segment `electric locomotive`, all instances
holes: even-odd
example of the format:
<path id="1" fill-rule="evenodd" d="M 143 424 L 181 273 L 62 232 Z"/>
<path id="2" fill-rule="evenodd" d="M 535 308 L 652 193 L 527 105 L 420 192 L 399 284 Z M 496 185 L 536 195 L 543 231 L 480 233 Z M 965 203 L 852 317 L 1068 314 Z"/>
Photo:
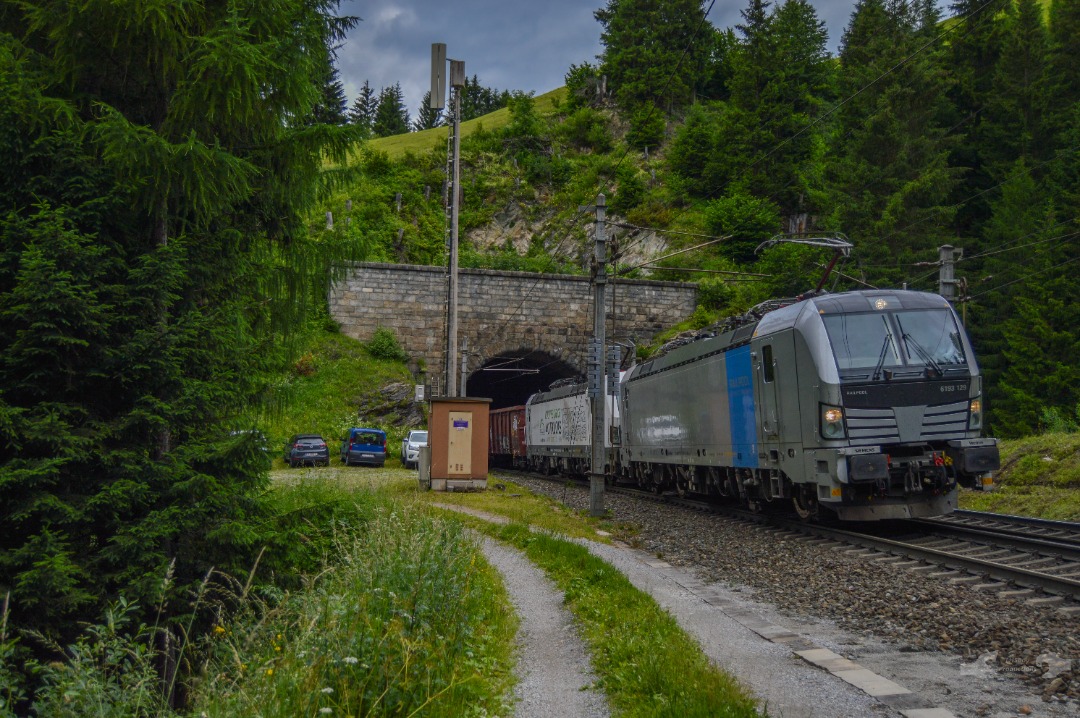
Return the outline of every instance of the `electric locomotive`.
<path id="1" fill-rule="evenodd" d="M 591 462 L 592 422 L 592 407 L 585 383 L 563 380 L 552 385 L 547 391 L 532 395 L 527 401 L 524 412 L 527 440 L 527 465 L 532 470 L 548 474 L 559 473 L 580 476 L 587 475 Z M 619 409 L 614 396 L 605 394 L 605 440 L 606 474 L 613 470 L 616 457 L 611 440 L 611 424 L 618 421 Z"/>
<path id="2" fill-rule="evenodd" d="M 1000 462 L 996 439 L 982 438 L 982 379 L 969 342 L 949 302 L 937 295 L 919 292 L 874 290 L 819 295 L 768 307 L 628 370 L 620 388 L 621 436 L 616 477 L 652 489 L 736 497 L 756 508 L 775 502 L 790 502 L 804 519 L 828 512 L 844 520 L 876 520 L 941 515 L 957 507 L 957 484 L 989 489 Z"/>

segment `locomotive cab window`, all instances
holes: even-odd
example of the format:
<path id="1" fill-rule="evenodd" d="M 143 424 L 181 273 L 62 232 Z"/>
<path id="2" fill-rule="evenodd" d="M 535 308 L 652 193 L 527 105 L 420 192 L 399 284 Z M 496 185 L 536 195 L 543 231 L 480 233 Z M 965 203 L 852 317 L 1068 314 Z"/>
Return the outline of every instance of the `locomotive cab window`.
<path id="1" fill-rule="evenodd" d="M 877 378 L 885 370 L 931 367 L 941 375 L 949 366 L 965 367 L 967 363 L 958 327 L 950 311 L 944 310 L 906 310 L 893 312 L 823 315 L 822 317 L 840 371 L 867 374 Z"/>
<path id="2" fill-rule="evenodd" d="M 770 383 L 774 381 L 774 371 L 773 354 L 771 345 L 765 345 L 762 349 L 762 358 L 763 378 L 766 383 Z"/>

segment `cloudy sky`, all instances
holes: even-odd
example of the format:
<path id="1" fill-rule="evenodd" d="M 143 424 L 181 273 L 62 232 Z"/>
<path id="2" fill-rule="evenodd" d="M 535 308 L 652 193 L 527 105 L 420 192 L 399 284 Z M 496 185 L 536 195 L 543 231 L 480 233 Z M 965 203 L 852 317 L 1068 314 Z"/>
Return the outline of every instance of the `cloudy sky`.
<path id="1" fill-rule="evenodd" d="M 342 0 L 340 13 L 362 17 L 339 52 L 338 65 L 350 104 L 366 79 L 376 91 L 400 81 L 410 115 L 413 119 L 424 94 L 430 87 L 430 44 L 446 42 L 448 58 L 464 60 L 467 76 L 476 75 L 482 85 L 498 89 L 530 91 L 540 94 L 564 85 L 564 75 L 572 63 L 593 62 L 600 51 L 600 26 L 593 16 L 593 10 L 607 5 L 606 0 L 362 0 Z M 834 53 L 849 18 L 855 0 L 810 0 L 829 29 L 829 47 Z M 716 0 L 708 19 L 719 27 L 730 27 L 738 23 L 746 0 Z"/>

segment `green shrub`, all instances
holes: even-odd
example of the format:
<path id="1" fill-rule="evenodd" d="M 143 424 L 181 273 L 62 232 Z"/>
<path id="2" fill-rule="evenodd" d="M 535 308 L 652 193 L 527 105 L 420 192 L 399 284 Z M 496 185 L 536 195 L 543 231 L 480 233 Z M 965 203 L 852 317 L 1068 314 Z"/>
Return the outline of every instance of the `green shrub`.
<path id="1" fill-rule="evenodd" d="M 395 332 L 390 328 L 381 326 L 376 329 L 371 339 L 364 345 L 371 356 L 376 358 L 404 362 L 408 361 L 408 355 L 401 346 Z"/>

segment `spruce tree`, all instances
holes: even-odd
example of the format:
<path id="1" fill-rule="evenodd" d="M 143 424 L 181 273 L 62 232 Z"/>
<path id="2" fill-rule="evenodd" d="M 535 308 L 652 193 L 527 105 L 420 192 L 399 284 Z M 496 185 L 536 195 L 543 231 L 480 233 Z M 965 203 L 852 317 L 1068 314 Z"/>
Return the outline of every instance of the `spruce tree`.
<path id="1" fill-rule="evenodd" d="M 394 85 L 384 88 L 380 93 L 372 125 L 372 131 L 375 137 L 383 137 L 402 134 L 409 132 L 410 121 L 407 109 L 405 108 L 400 83 L 395 83 Z"/>
<path id="2" fill-rule="evenodd" d="M 336 2 L 285 0 L 270 7 L 142 2 L 40 0 L 34 4 L 3 2 L 0 12 L 9 33 L 0 37 L 0 154 L 6 162 L 0 185 L 0 376 L 0 584 L 10 589 L 9 627 L 36 631 L 61 643 L 120 595 L 141 607 L 148 625 L 155 606 L 163 607 L 157 626 L 170 629 L 176 614 L 190 612 L 189 594 L 210 569 L 247 574 L 268 537 L 260 495 L 267 486 L 266 468 L 248 440 L 230 434 L 265 387 L 267 372 L 279 349 L 272 328 L 295 325 L 304 307 L 297 299 L 315 294 L 297 257 L 316 264 L 320 249 L 306 239 L 305 216 L 317 191 L 325 157 L 342 163 L 357 134 L 345 127 L 311 128 L 337 46 L 354 20 L 333 16 Z M 272 549 L 259 567 L 273 565 Z"/>
<path id="3" fill-rule="evenodd" d="M 601 58 L 601 71 L 608 76 L 608 85 L 622 109 L 631 111 L 641 105 L 651 103 L 668 112 L 682 108 L 691 103 L 702 76 L 711 47 L 710 32 L 704 20 L 704 3 L 700 0 L 670 0 L 661 4 L 650 0 L 609 0 L 606 6 L 593 13 L 602 26 L 601 39 L 604 48 Z"/>
<path id="4" fill-rule="evenodd" d="M 1049 16 L 1049 50 L 1048 54 L 1047 109 L 1048 135 L 1058 147 L 1064 146 L 1062 135 L 1069 132 L 1076 105 L 1080 102 L 1080 56 L 1077 39 L 1080 35 L 1080 0 L 1051 0 Z"/>
<path id="5" fill-rule="evenodd" d="M 371 132 L 378 103 L 378 98 L 369 81 L 365 80 L 349 111 L 349 122 L 361 128 L 366 133 Z"/>
<path id="6" fill-rule="evenodd" d="M 1044 131 L 1046 54 L 1047 42 L 1041 7 L 1036 0 L 1017 0 L 1015 11 L 1003 20 L 1002 46 L 986 105 L 982 135 L 984 142 L 980 148 L 980 162 L 991 179 L 998 183 L 1009 172 L 1018 159 L 1025 158 L 1029 161 L 1045 158 L 1048 149 Z"/>
<path id="7" fill-rule="evenodd" d="M 430 108 L 430 100 L 431 94 L 428 90 L 424 95 L 417 113 L 417 117 L 413 125 L 414 131 L 419 131 L 436 127 L 441 124 L 442 114 L 442 110 Z"/>
<path id="8" fill-rule="evenodd" d="M 975 236 L 988 215 L 987 197 L 979 194 L 993 184 L 991 173 L 984 165 L 983 148 L 989 146 L 994 131 L 989 122 L 987 110 L 994 97 L 992 87 L 1001 52 L 1003 35 L 1007 22 L 998 20 L 998 13 L 1004 9 L 1005 16 L 1012 13 L 1013 1 L 959 0 L 951 6 L 958 19 L 949 37 L 949 60 L 953 82 L 949 92 L 954 112 L 949 124 L 958 130 L 957 141 L 952 149 L 950 163 L 965 173 L 965 182 L 955 188 L 964 196 L 954 198 L 958 200 L 977 195 L 962 204 L 958 216 L 960 231 L 969 236 Z"/>
<path id="9" fill-rule="evenodd" d="M 902 266 L 936 255 L 936 247 L 950 241 L 953 210 L 946 200 L 957 179 L 957 172 L 948 165 L 950 142 L 943 125 L 948 84 L 936 31 L 936 17 L 931 8 L 874 0 L 860 0 L 841 41 L 839 95 L 846 101 L 837 111 L 827 175 L 832 191 L 830 226 L 854 239 L 859 257 L 875 267 L 864 275 L 868 282 L 896 285 L 910 277 Z"/>
<path id="10" fill-rule="evenodd" d="M 732 157 L 735 172 L 730 180 L 756 196 L 767 198 L 779 206 L 783 215 L 789 215 L 814 209 L 810 194 L 820 189 L 812 179 L 821 160 L 820 130 L 814 124 L 824 102 L 830 96 L 832 79 L 824 24 L 805 0 L 787 0 L 770 14 L 766 1 L 753 0 L 743 12 L 744 23 L 738 26 L 742 38 L 732 57 L 730 110 L 720 144 Z"/>
<path id="11" fill-rule="evenodd" d="M 347 111 L 348 105 L 343 86 L 340 80 L 339 72 L 336 67 L 331 67 L 324 82 L 321 101 L 315 107 L 313 113 L 313 122 L 323 124 L 342 125 L 349 121 Z"/>

